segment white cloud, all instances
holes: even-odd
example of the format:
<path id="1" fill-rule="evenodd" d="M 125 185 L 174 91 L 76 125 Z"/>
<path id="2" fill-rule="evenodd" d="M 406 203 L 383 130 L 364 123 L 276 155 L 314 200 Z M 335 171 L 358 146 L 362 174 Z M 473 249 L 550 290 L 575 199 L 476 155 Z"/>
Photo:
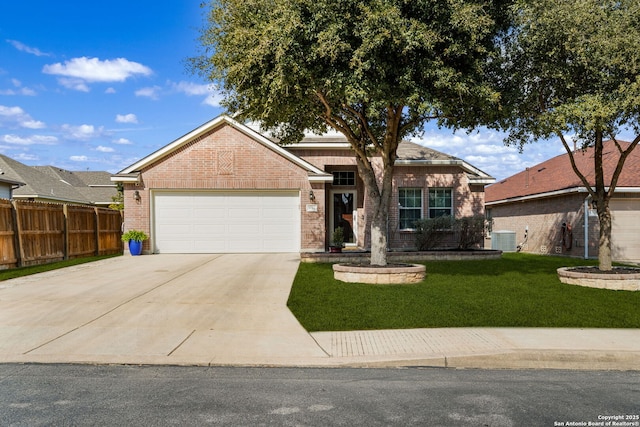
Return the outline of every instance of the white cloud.
<path id="1" fill-rule="evenodd" d="M 148 67 L 136 62 L 130 61 L 124 58 L 119 58 L 112 60 L 102 60 L 95 58 L 80 57 L 71 59 L 63 64 L 59 63 L 44 66 L 43 72 L 47 74 L 58 75 L 65 77 L 80 79 L 89 82 L 122 82 L 131 77 L 137 75 L 147 76 L 152 74 L 152 70 Z"/>
<path id="2" fill-rule="evenodd" d="M 107 153 L 113 152 L 115 151 L 113 148 L 109 147 L 102 146 L 98 146 L 96 149 L 96 151 Z"/>
<path id="3" fill-rule="evenodd" d="M 111 87 L 110 87 L 105 90 L 106 95 L 107 94 L 115 94 L 116 92 L 115 88 Z"/>
<path id="4" fill-rule="evenodd" d="M 67 138 L 77 140 L 88 140 L 102 136 L 104 133 L 104 127 L 99 127 L 97 128 L 92 125 L 82 124 L 84 125 L 75 126 L 64 124 L 61 128 L 64 133 L 66 134 Z"/>
<path id="5" fill-rule="evenodd" d="M 23 87 L 21 82 L 15 78 L 10 80 L 15 88 L 16 89 L 10 89 L 0 90 L 0 95 L 5 95 L 10 96 L 17 95 L 34 96 L 37 94 L 35 90 L 27 87 Z"/>
<path id="6" fill-rule="evenodd" d="M 120 138 L 118 139 L 113 141 L 113 143 L 123 145 L 128 145 L 133 143 L 129 140 L 125 138 Z"/>
<path id="7" fill-rule="evenodd" d="M 155 86 L 151 87 L 146 87 L 135 91 L 135 95 L 141 97 L 147 97 L 154 100 L 158 100 L 161 89 L 159 86 Z"/>
<path id="8" fill-rule="evenodd" d="M 1 141 L 9 144 L 18 145 L 54 145 L 58 142 L 58 138 L 54 136 L 40 135 L 33 135 L 25 137 L 15 135 L 11 134 L 4 134 L 0 139 Z"/>
<path id="9" fill-rule="evenodd" d="M 216 85 L 206 84 L 196 84 L 191 82 L 181 81 L 177 83 L 173 82 L 169 82 L 173 90 L 188 96 L 205 96 L 203 104 L 215 107 L 219 107 L 222 100 L 222 96 L 216 89 Z"/>
<path id="10" fill-rule="evenodd" d="M 46 127 L 45 123 L 40 121 L 34 120 L 27 120 L 22 123 L 22 126 L 26 128 L 33 129 L 41 129 Z"/>
<path id="11" fill-rule="evenodd" d="M 78 162 L 85 162 L 89 160 L 90 159 L 86 156 L 82 155 L 76 155 L 68 157 L 70 160 Z"/>
<path id="12" fill-rule="evenodd" d="M 24 153 L 19 153 L 17 154 L 12 156 L 13 159 L 18 161 L 25 162 L 31 162 L 39 160 L 38 156 L 34 154 Z"/>
<path id="13" fill-rule="evenodd" d="M 177 83 L 173 82 L 169 82 L 175 91 L 184 93 L 189 96 L 198 95 L 207 95 L 209 92 L 209 85 L 197 84 L 189 82 L 181 81 Z"/>
<path id="14" fill-rule="evenodd" d="M 123 115 L 119 114 L 116 115 L 116 122 L 121 123 L 138 123 L 138 120 L 135 114 L 130 113 L 130 114 Z"/>
<path id="15" fill-rule="evenodd" d="M 30 88 L 26 87 L 23 87 L 19 89 L 19 93 L 22 95 L 29 96 L 34 96 L 38 93 L 36 91 Z"/>
<path id="16" fill-rule="evenodd" d="M 88 86 L 84 80 L 75 78 L 64 78 L 62 77 L 58 79 L 59 84 L 69 89 L 84 92 L 89 92 L 90 90 Z"/>
<path id="17" fill-rule="evenodd" d="M 23 43 L 19 41 L 13 40 L 6 40 L 9 44 L 13 45 L 17 50 L 21 51 L 38 56 L 52 56 L 48 53 L 45 53 L 36 48 L 28 46 Z"/>
<path id="18" fill-rule="evenodd" d="M 208 105 L 214 107 L 220 107 L 222 99 L 223 99 L 222 95 L 218 94 L 212 94 L 208 96 L 207 96 L 203 102 L 203 104 Z"/>
<path id="19" fill-rule="evenodd" d="M 40 121 L 35 120 L 21 108 L 17 106 L 11 107 L 0 105 L 0 125 L 4 124 L 8 126 L 15 126 L 32 129 L 41 129 L 46 127 L 45 123 Z"/>
<path id="20" fill-rule="evenodd" d="M 26 114 L 20 107 L 9 107 L 1 105 L 0 106 L 0 116 L 10 117 L 14 117 L 19 116 Z"/>

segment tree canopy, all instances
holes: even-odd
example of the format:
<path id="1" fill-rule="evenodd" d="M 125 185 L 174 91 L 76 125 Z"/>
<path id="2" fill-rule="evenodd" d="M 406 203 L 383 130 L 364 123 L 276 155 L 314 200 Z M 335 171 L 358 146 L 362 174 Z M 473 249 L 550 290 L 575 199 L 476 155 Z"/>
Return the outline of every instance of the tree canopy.
<path id="1" fill-rule="evenodd" d="M 372 264 L 386 265 L 386 223 L 392 188 L 391 181 L 397 146 L 403 138 L 421 131 L 426 121 L 434 120 L 441 125 L 459 128 L 471 128 L 495 111 L 499 95 L 486 79 L 485 68 L 494 49 L 496 36 L 505 26 L 508 0 L 479 1 L 422 0 L 219 0 L 209 4 L 208 20 L 201 37 L 202 54 L 191 59 L 191 68 L 219 86 L 224 95 L 223 105 L 241 118 L 260 122 L 264 128 L 271 129 L 283 144 L 299 142 L 306 130 L 321 133 L 331 128 L 343 133 L 350 143 L 374 213 L 370 219 L 372 234 Z M 370 160 L 373 155 L 381 158 L 384 166 L 377 172 Z"/>
<path id="2" fill-rule="evenodd" d="M 518 0 L 513 8 L 514 24 L 510 31 L 502 40 L 501 60 L 494 63 L 497 67 L 494 77 L 500 92 L 503 116 L 501 123 L 509 132 L 507 143 L 518 144 L 559 137 L 568 153 L 574 170 L 597 203 L 600 226 L 599 259 L 601 269 L 611 269 L 611 217 L 608 205 L 627 157 L 640 141 L 640 3 L 636 0 L 603 1 L 599 0 Z M 595 183 L 590 183 L 585 175 L 591 171 L 581 171 L 575 166 L 571 138 L 580 147 L 594 147 L 594 161 Z M 606 138 L 613 140 L 617 148 L 618 166 L 611 180 L 605 183 L 603 168 L 603 142 Z M 616 142 L 620 134 L 635 134 L 627 147 Z"/>

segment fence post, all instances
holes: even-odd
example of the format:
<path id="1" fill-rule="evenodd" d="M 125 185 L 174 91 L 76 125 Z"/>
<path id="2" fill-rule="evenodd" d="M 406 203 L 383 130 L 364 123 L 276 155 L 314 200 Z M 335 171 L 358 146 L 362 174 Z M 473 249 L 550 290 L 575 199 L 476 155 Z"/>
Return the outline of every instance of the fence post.
<path id="1" fill-rule="evenodd" d="M 20 217 L 18 214 L 18 210 L 17 201 L 13 200 L 11 201 L 12 208 L 12 214 L 15 227 L 14 244 L 15 248 L 16 262 L 16 267 L 21 267 L 23 263 L 24 255 L 22 236 L 22 226 L 20 221 Z"/>
<path id="2" fill-rule="evenodd" d="M 100 221 L 99 208 L 95 206 L 94 211 L 94 230 L 95 250 L 95 254 L 96 256 L 100 255 Z"/>
<path id="3" fill-rule="evenodd" d="M 70 252 L 69 243 L 69 231 L 68 223 L 69 219 L 68 210 L 68 204 L 63 204 L 63 215 L 64 219 L 63 228 L 63 259 L 68 261 Z"/>

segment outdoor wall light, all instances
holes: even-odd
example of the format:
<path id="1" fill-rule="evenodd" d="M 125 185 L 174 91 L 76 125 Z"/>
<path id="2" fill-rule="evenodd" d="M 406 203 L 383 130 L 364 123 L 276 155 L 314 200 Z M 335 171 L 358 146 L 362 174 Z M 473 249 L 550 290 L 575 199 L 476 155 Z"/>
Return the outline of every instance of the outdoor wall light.
<path id="1" fill-rule="evenodd" d="M 315 201 L 315 196 L 313 190 L 310 190 L 309 193 L 309 198 L 311 201 Z"/>
<path id="2" fill-rule="evenodd" d="M 133 194 L 133 197 L 135 201 L 139 202 L 141 199 L 141 198 L 140 194 L 138 190 L 135 190 Z"/>

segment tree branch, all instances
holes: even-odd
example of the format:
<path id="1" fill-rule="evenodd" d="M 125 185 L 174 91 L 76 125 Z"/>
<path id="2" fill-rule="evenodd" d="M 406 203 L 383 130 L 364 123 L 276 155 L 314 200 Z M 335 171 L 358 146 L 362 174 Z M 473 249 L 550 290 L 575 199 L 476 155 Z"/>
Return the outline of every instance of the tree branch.
<path id="1" fill-rule="evenodd" d="M 570 162 L 573 170 L 587 189 L 589 193 L 593 198 L 597 198 L 595 191 L 594 191 L 586 178 L 581 172 L 578 168 L 575 161 L 574 155 L 567 142 L 563 134 L 558 131 L 558 135 L 565 149 L 569 155 Z"/>

